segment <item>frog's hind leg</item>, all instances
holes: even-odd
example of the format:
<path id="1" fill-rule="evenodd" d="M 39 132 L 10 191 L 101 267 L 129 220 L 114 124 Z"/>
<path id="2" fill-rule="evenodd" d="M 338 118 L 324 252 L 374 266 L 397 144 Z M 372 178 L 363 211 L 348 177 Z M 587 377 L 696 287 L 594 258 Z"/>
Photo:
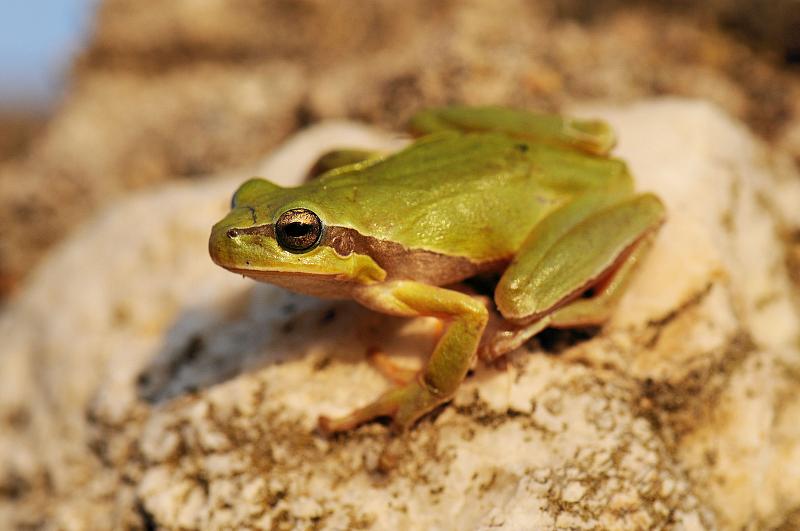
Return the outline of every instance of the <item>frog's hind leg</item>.
<path id="1" fill-rule="evenodd" d="M 616 302 L 623 293 L 634 272 L 652 244 L 654 234 L 650 234 L 635 245 L 626 253 L 620 256 L 616 264 L 591 289 L 586 292 L 586 296 L 576 299 L 548 315 L 531 323 L 523 325 L 516 325 L 504 320 L 496 313 L 490 321 L 479 348 L 479 355 L 482 360 L 490 362 L 515 349 L 546 328 L 573 328 L 595 326 L 600 326 L 608 320 Z"/>
<path id="2" fill-rule="evenodd" d="M 420 135 L 449 130 L 455 130 L 469 132 L 496 132 L 534 141 L 582 151 L 596 155 L 607 155 L 616 142 L 615 134 L 608 124 L 599 120 L 584 120 L 550 114 L 496 107 L 465 107 L 455 106 L 424 110 L 414 115 L 408 125 L 412 133 Z"/>
<path id="3" fill-rule="evenodd" d="M 621 256 L 613 268 L 591 288 L 590 296 L 577 299 L 557 310 L 551 314 L 549 326 L 557 328 L 569 328 L 602 325 L 610 316 L 615 303 L 623 293 L 635 270 L 651 247 L 655 234 L 650 233 Z"/>
<path id="4" fill-rule="evenodd" d="M 376 369 L 379 373 L 392 382 L 397 385 L 405 385 L 411 382 L 415 378 L 420 369 L 413 369 L 402 366 L 394 361 L 386 354 L 376 349 L 371 349 L 368 353 L 368 360 L 371 366 Z"/>
<path id="5" fill-rule="evenodd" d="M 526 340 L 548 326 L 564 328 L 602 324 L 608 317 L 614 302 L 622 292 L 636 264 L 646 252 L 652 236 L 663 221 L 664 212 L 662 203 L 653 194 L 643 194 L 622 199 L 591 197 L 556 211 L 532 231 L 515 259 L 501 278 L 495 292 L 495 300 L 503 320 L 482 341 L 480 353 L 484 359 L 492 359 L 521 345 Z"/>
<path id="6" fill-rule="evenodd" d="M 478 357 L 486 363 L 490 363 L 521 346 L 531 338 L 549 326 L 550 318 L 546 317 L 525 325 L 520 325 L 505 321 L 499 314 L 493 313 L 490 318 L 486 331 L 482 337 L 478 350 Z"/>
<path id="7" fill-rule="evenodd" d="M 383 152 L 358 149 L 337 149 L 325 153 L 319 157 L 309 170 L 307 174 L 306 180 L 314 179 L 331 170 L 356 165 L 364 165 L 372 162 L 376 162 L 385 156 Z"/>

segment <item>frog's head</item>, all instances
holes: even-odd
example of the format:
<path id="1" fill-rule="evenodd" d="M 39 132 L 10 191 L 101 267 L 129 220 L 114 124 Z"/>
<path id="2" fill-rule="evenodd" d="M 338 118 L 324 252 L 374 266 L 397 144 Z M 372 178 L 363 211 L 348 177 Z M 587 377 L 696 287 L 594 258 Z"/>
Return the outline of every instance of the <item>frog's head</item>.
<path id="1" fill-rule="evenodd" d="M 341 243 L 348 230 L 337 223 L 330 209 L 306 197 L 301 188 L 283 188 L 263 179 L 255 178 L 243 183 L 232 197 L 230 213 L 212 228 L 209 244 L 209 252 L 215 263 L 229 270 L 258 280 L 277 284 L 296 291 L 321 296 L 343 296 L 345 286 L 383 280 L 385 273 L 368 255 L 355 252 L 351 249 L 344 249 Z"/>

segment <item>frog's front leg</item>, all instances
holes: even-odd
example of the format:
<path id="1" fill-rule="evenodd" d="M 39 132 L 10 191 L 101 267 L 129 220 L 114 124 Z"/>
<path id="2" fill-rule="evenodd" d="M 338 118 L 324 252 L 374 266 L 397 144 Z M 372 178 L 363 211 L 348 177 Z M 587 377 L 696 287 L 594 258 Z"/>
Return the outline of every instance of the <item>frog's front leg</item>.
<path id="1" fill-rule="evenodd" d="M 413 381 L 388 391 L 373 402 L 339 419 L 320 417 L 319 425 L 323 434 L 348 430 L 377 417 L 392 416 L 394 428 L 401 430 L 407 428 L 423 415 L 452 397 L 471 366 L 488 318 L 488 311 L 482 302 L 468 295 L 455 291 L 411 281 L 392 281 L 359 288 L 355 295 L 356 300 L 368 307 L 380 312 L 402 316 L 432 316 L 449 321 L 426 365 Z"/>

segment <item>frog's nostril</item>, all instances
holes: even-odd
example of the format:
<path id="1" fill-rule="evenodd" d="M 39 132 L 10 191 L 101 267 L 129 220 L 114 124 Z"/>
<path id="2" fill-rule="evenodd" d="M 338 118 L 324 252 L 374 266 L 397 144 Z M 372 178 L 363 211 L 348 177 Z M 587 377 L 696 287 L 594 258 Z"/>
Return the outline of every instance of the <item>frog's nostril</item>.
<path id="1" fill-rule="evenodd" d="M 229 229 L 226 233 L 226 235 L 227 237 L 232 239 L 237 237 L 239 235 L 239 231 L 236 229 Z"/>

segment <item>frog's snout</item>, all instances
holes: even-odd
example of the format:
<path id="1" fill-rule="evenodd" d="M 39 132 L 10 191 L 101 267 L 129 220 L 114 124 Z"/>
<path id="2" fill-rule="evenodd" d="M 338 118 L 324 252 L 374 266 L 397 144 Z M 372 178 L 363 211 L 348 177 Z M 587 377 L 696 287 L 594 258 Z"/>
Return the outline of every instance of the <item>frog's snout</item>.
<path id="1" fill-rule="evenodd" d="M 233 227 L 224 220 L 212 228 L 208 246 L 210 256 L 216 264 L 227 269 L 243 267 L 250 264 L 247 254 L 252 251 L 254 239 L 260 242 L 268 228 L 260 227 Z"/>
<path id="2" fill-rule="evenodd" d="M 238 235 L 238 231 L 233 228 L 225 229 L 224 227 L 214 226 L 210 234 L 208 246 L 210 256 L 215 264 L 225 267 L 227 262 L 226 249 L 230 240 L 235 239 Z"/>

